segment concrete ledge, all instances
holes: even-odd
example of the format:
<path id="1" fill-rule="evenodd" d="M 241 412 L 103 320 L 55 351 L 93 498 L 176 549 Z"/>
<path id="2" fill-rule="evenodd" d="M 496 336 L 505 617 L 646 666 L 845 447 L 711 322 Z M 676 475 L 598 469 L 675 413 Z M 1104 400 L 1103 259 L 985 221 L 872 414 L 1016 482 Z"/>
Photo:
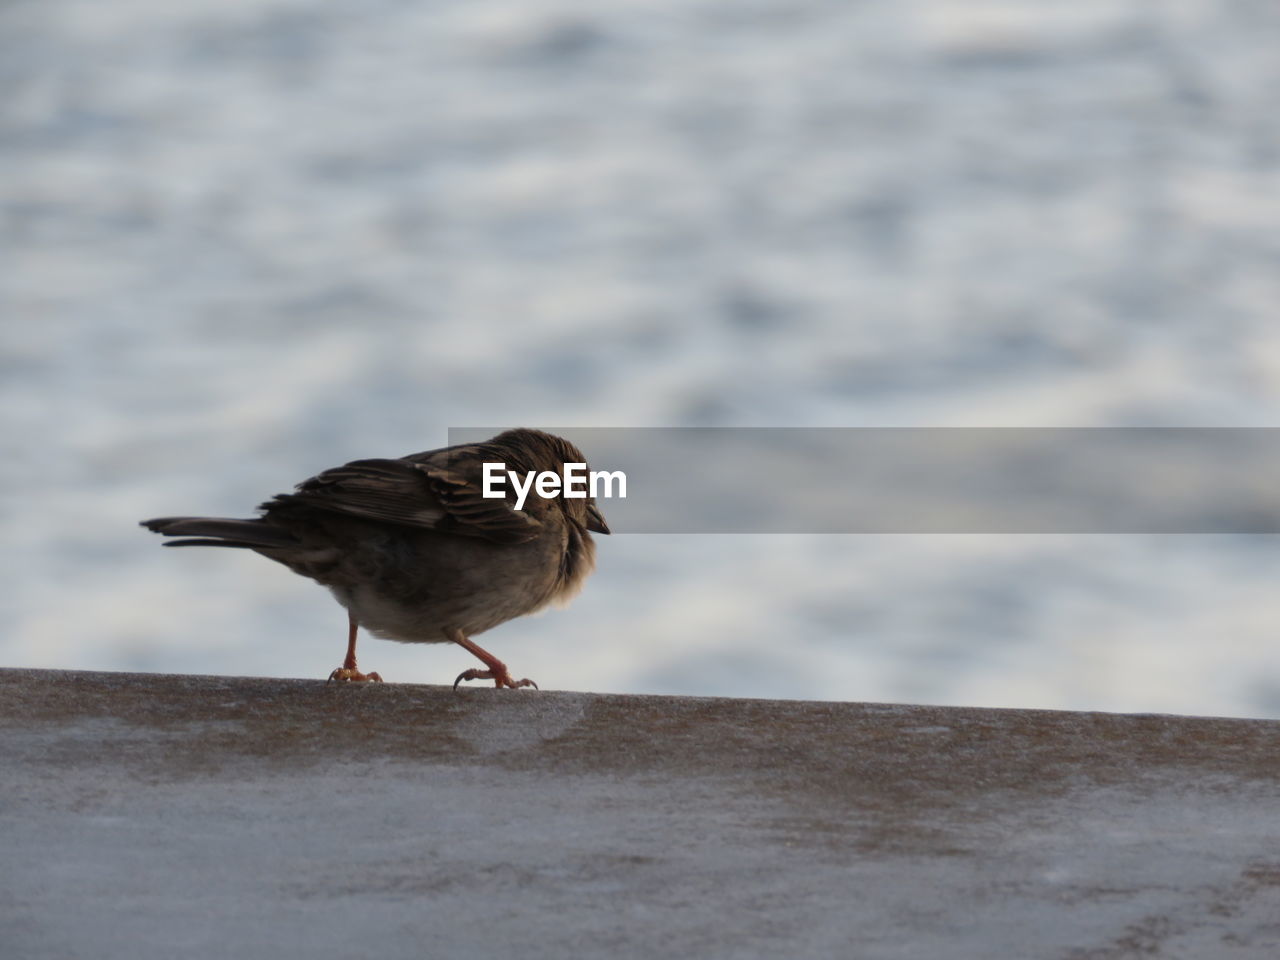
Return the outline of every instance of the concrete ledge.
<path id="1" fill-rule="evenodd" d="M 1280 722 L 802 702 L 617 696 L 396 685 L 327 686 L 315 681 L 1 670 L 0 923 L 6 957 L 557 957 L 610 956 L 942 958 L 1280 957 Z"/>

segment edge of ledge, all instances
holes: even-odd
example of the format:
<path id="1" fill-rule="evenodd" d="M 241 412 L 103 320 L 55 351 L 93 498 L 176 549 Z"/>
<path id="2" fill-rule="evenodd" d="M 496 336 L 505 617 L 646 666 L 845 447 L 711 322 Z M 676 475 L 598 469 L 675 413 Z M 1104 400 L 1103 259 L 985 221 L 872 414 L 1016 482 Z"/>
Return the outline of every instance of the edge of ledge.
<path id="1" fill-rule="evenodd" d="M 1118 719 L 1208 721 L 1254 724 L 1274 724 L 1280 730 L 1280 718 L 1185 714 L 1150 711 L 1115 711 L 874 701 L 749 697 L 710 695 L 626 693 L 554 689 L 500 691 L 486 685 L 461 686 L 456 692 L 450 685 L 397 682 L 361 684 L 333 684 L 319 678 L 96 670 L 0 666 L 0 686 L 28 679 L 56 683 L 81 682 L 101 685 L 132 686 L 154 684 L 221 689 L 237 685 L 303 690 L 328 689 L 410 692 L 427 696 L 488 697 L 586 698 L 621 703 L 684 703 L 692 705 L 730 705 L 757 706 L 774 705 L 789 712 L 806 708 L 854 708 L 870 712 L 896 713 L 918 711 L 953 713 L 957 716 L 1114 718 Z"/>

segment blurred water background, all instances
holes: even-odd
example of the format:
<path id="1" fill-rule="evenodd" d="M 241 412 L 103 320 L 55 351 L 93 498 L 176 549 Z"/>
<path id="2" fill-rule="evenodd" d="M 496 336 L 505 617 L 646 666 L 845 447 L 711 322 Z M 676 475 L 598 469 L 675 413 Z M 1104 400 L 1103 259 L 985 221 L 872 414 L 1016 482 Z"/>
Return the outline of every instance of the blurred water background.
<path id="1" fill-rule="evenodd" d="M 248 515 L 259 501 L 332 464 L 443 445 L 447 428 L 486 424 L 610 426 L 1280 426 L 1280 8 L 1270 0 L 901 0 L 891 3 L 759 0 L 328 2 L 289 0 L 11 0 L 0 7 L 0 459 L 2 665 L 324 677 L 344 652 L 345 616 L 322 589 L 250 553 L 164 550 L 136 521 L 160 514 Z M 1261 536 L 629 536 L 602 538 L 598 571 L 573 607 L 504 625 L 482 641 L 521 674 L 552 688 L 1280 716 L 1280 538 Z M 460 649 L 365 640 L 360 663 L 398 681 L 446 682 L 472 662 Z"/>

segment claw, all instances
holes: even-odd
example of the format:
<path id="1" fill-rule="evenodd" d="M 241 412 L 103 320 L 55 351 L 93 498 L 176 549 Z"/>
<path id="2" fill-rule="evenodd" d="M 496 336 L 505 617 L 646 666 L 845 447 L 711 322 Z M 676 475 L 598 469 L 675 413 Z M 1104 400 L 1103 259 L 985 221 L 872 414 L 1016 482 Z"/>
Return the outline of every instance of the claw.
<path id="1" fill-rule="evenodd" d="M 537 689 L 537 684 L 526 678 L 518 681 L 513 680 L 505 664 L 490 653 L 469 640 L 459 629 L 445 633 L 448 638 L 474 655 L 486 665 L 487 669 L 472 668 L 459 675 L 452 686 L 455 691 L 462 681 L 476 679 L 493 679 L 497 688 L 509 688 L 513 689 L 528 686 Z"/>
<path id="2" fill-rule="evenodd" d="M 461 673 L 455 680 L 453 687 L 454 691 L 458 690 L 458 685 L 465 680 L 484 679 L 493 679 L 497 688 L 507 688 L 514 689 L 528 686 L 538 690 L 537 684 L 528 678 L 513 680 L 505 670 L 500 673 L 490 670 L 483 670 L 476 668 L 471 668 Z"/>
<path id="3" fill-rule="evenodd" d="M 356 669 L 342 667 L 334 670 L 330 675 L 326 683 L 357 682 L 383 682 L 383 678 L 376 672 L 371 672 L 367 674 L 361 673 Z"/>

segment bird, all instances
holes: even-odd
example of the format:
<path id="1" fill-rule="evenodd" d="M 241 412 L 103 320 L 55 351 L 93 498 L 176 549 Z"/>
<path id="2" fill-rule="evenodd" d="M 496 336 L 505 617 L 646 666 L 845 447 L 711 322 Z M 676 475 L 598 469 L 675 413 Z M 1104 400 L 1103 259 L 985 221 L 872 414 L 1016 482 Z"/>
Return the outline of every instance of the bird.
<path id="1" fill-rule="evenodd" d="M 376 636 L 406 643 L 454 643 L 475 655 L 485 666 L 463 671 L 453 683 L 490 678 L 498 688 L 538 687 L 531 679 L 514 679 L 505 664 L 471 638 L 510 620 L 555 604 L 564 605 L 579 592 L 595 565 L 594 533 L 611 533 L 594 497 L 538 496 L 530 486 L 520 510 L 511 483 L 502 497 L 485 496 L 485 463 L 500 463 L 516 479 L 587 462 L 579 449 L 564 438 L 538 430 L 517 427 L 484 442 L 454 445 L 401 457 L 356 460 L 322 472 L 258 506 L 257 518 L 164 517 L 141 521 L 141 526 L 172 539 L 163 545 L 248 548 L 326 587 L 348 613 L 348 648 L 342 665 L 331 672 L 329 682 L 382 682 L 378 672 L 363 673 L 357 668 L 356 641 L 359 627 Z"/>

